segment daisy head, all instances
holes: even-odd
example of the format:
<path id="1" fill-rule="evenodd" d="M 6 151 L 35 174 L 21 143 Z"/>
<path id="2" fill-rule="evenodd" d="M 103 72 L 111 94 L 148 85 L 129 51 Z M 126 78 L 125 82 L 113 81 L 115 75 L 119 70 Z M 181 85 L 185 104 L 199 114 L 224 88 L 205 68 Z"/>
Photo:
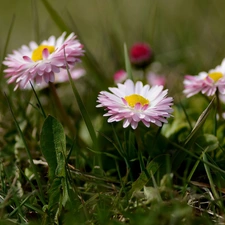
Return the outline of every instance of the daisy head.
<path id="1" fill-rule="evenodd" d="M 140 120 L 146 127 L 150 127 L 151 122 L 152 123 L 158 126 L 162 126 L 163 123 L 167 123 L 167 118 L 170 117 L 173 110 L 171 107 L 173 103 L 173 97 L 167 97 L 168 90 L 163 90 L 163 86 L 155 86 L 151 87 L 148 85 L 144 85 L 139 81 L 135 83 L 130 80 L 126 80 L 124 84 L 118 83 L 116 88 L 109 88 L 110 92 L 104 91 L 100 92 L 97 102 L 99 103 L 96 107 L 104 107 L 107 112 L 104 116 L 109 116 L 108 122 L 117 122 L 123 120 L 123 128 L 127 128 L 130 124 L 133 129 L 136 129 Z"/>
<path id="2" fill-rule="evenodd" d="M 222 64 L 211 70 L 207 73 L 208 72 L 202 72 L 197 75 L 197 76 L 186 75 L 184 81 L 184 94 L 188 97 L 190 97 L 198 93 L 201 93 L 210 96 L 214 95 L 217 90 L 221 94 L 225 94 L 225 60 L 223 60 Z"/>
<path id="3" fill-rule="evenodd" d="M 46 83 L 55 81 L 55 74 L 66 68 L 66 65 L 73 66 L 76 62 L 80 62 L 80 58 L 84 53 L 83 47 L 77 39 L 73 32 L 66 38 L 66 33 L 64 32 L 57 40 L 53 35 L 49 39 L 44 41 L 39 45 L 35 41 L 30 42 L 29 46 L 23 45 L 20 49 L 13 51 L 13 54 L 9 54 L 2 63 L 7 67 L 4 71 L 8 79 L 8 83 L 16 82 L 15 91 L 19 86 L 24 89 L 29 81 L 33 81 L 38 84 L 40 84 L 45 81 Z"/>

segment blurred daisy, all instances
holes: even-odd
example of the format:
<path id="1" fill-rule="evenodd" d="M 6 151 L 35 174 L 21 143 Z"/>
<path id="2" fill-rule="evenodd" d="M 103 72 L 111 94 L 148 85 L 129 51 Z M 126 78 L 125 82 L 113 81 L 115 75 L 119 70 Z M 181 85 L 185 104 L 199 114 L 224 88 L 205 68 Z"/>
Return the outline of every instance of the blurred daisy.
<path id="1" fill-rule="evenodd" d="M 147 81 L 151 86 L 158 85 L 163 85 L 164 87 L 166 80 L 165 76 L 159 75 L 152 72 L 150 72 L 149 74 L 148 72 L 146 79 L 147 77 Z"/>
<path id="2" fill-rule="evenodd" d="M 33 81 L 37 84 L 41 84 L 42 82 L 46 82 L 46 83 L 55 81 L 55 73 L 59 73 L 61 70 L 66 68 L 66 64 L 73 66 L 75 63 L 80 61 L 80 57 L 84 54 L 83 47 L 77 39 L 73 32 L 65 39 L 66 34 L 65 32 L 57 39 L 53 35 L 47 40 L 43 41 L 39 46 L 35 41 L 30 42 L 29 46 L 24 45 L 18 50 L 13 51 L 13 54 L 8 55 L 2 63 L 8 67 L 4 71 L 8 79 L 8 83 L 16 82 L 15 90 L 19 87 L 24 88 L 29 81 Z M 66 55 L 66 62 L 65 59 L 65 57 Z M 65 49 L 65 56 L 64 51 Z"/>
<path id="3" fill-rule="evenodd" d="M 115 83 L 119 83 L 124 82 L 127 78 L 127 74 L 125 70 L 119 70 L 114 74 L 113 78 Z"/>
<path id="4" fill-rule="evenodd" d="M 202 72 L 195 76 L 186 75 L 184 81 L 184 94 L 188 97 L 190 97 L 198 93 L 207 94 L 205 95 L 210 96 L 214 95 L 217 90 L 218 90 L 220 94 L 225 94 L 225 58 L 222 62 L 222 64 L 211 70 L 207 73 L 208 72 Z"/>
<path id="5" fill-rule="evenodd" d="M 143 85 L 139 80 L 136 84 L 130 80 L 126 80 L 124 84 L 119 83 L 117 84 L 118 88 L 109 88 L 111 92 L 104 91 L 100 92 L 97 102 L 101 104 L 96 105 L 99 107 L 104 107 L 108 112 L 103 116 L 109 116 L 108 122 L 117 122 L 123 120 L 123 128 L 127 128 L 130 124 L 133 129 L 136 129 L 140 120 L 145 126 L 150 127 L 150 123 L 156 124 L 158 126 L 162 126 L 163 123 L 167 123 L 167 118 L 170 117 L 173 110 L 171 107 L 173 103 L 173 97 L 167 97 L 168 90 L 163 90 L 163 86 L 155 86 L 151 87 L 151 89 L 149 85 Z"/>

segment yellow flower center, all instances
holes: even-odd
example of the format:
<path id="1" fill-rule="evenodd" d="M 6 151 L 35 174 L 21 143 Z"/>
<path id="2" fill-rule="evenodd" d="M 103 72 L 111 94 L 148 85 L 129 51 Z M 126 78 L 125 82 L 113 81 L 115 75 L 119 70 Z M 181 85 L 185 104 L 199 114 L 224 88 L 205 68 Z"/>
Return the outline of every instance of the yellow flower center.
<path id="1" fill-rule="evenodd" d="M 46 48 L 47 48 L 50 54 L 55 51 L 55 47 L 53 46 L 43 45 L 41 45 L 33 51 L 31 59 L 36 62 L 37 61 L 41 60 L 43 59 L 42 54 L 43 50 Z"/>
<path id="2" fill-rule="evenodd" d="M 143 106 L 144 105 L 149 104 L 149 100 L 137 94 L 131 94 L 133 95 L 126 96 L 125 99 L 129 105 L 130 107 L 134 107 L 137 103 L 139 103 Z"/>
<path id="3" fill-rule="evenodd" d="M 216 82 L 221 78 L 223 77 L 223 74 L 220 72 L 213 72 L 207 75 L 214 81 L 215 82 Z"/>

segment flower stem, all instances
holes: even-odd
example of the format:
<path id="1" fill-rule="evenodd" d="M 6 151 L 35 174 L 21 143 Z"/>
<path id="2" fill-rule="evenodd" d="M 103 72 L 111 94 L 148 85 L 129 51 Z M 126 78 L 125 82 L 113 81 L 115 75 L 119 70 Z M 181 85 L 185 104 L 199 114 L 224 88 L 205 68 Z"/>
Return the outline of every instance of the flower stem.
<path id="1" fill-rule="evenodd" d="M 216 94 L 216 98 L 217 102 L 216 100 L 217 107 L 217 111 L 219 116 L 219 120 L 221 120 L 223 118 L 222 115 L 222 111 L 221 104 L 219 96 L 219 93 L 217 89 Z"/>
<path id="2" fill-rule="evenodd" d="M 63 106 L 62 105 L 62 104 L 57 93 L 55 86 L 52 82 L 49 82 L 49 87 L 51 91 L 53 97 L 58 110 L 59 110 L 61 118 L 68 128 L 73 136 L 75 136 L 76 132 L 75 128 L 72 124 L 72 123 Z"/>

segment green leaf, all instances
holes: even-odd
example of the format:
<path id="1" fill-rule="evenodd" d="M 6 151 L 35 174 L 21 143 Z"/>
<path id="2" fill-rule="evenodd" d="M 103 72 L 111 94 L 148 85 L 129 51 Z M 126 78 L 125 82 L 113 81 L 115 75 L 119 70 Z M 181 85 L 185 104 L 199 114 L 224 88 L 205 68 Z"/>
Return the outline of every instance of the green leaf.
<path id="1" fill-rule="evenodd" d="M 66 151 L 66 139 L 63 127 L 62 126 L 55 118 L 49 115 L 46 119 L 42 128 L 40 140 L 41 149 L 44 156 L 49 166 L 49 176 L 50 180 L 54 179 L 55 176 L 61 177 L 65 177 L 66 172 L 65 168 L 65 164 L 66 160 L 65 161 Z"/>
<path id="2" fill-rule="evenodd" d="M 49 195 L 48 210 L 51 212 L 56 212 L 60 204 L 60 198 L 61 198 L 60 196 L 62 187 L 61 183 L 61 179 L 60 178 L 56 178 L 56 180 L 55 178 L 51 184 L 49 191 L 48 190 Z"/>
<path id="3" fill-rule="evenodd" d="M 211 101 L 207 107 L 202 113 L 199 117 L 194 127 L 191 132 L 187 138 L 185 142 L 185 145 L 190 145 L 194 142 L 196 137 L 197 137 L 198 133 L 204 124 L 208 116 L 213 105 L 213 103 L 215 99 L 215 96 Z"/>
<path id="4" fill-rule="evenodd" d="M 153 187 L 148 187 L 144 186 L 144 195 L 146 200 L 145 204 L 148 204 L 152 202 L 160 202 L 162 201 L 159 190 L 157 188 Z"/>

